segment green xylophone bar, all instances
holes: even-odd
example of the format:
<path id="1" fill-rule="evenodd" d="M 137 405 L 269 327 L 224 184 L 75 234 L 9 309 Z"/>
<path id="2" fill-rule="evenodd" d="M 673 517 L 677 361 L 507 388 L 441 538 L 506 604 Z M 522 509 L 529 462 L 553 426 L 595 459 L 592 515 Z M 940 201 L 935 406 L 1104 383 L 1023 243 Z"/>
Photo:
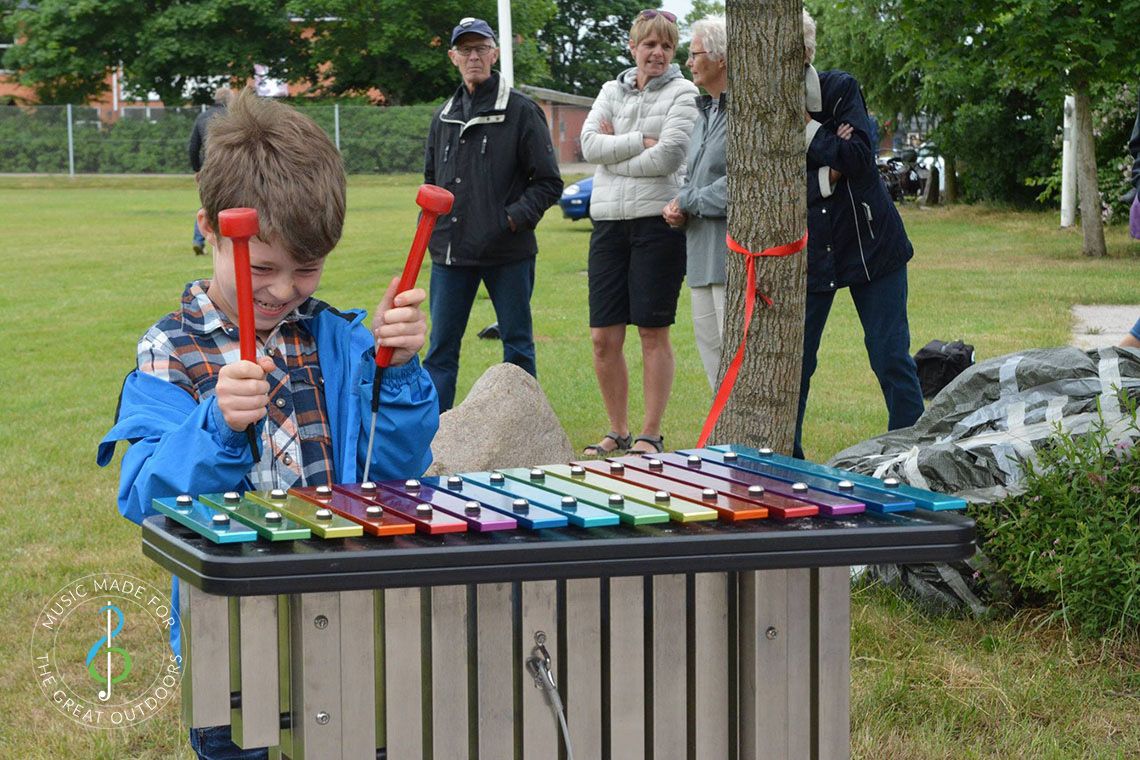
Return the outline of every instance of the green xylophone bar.
<path id="1" fill-rule="evenodd" d="M 229 515 L 216 511 L 187 495 L 181 495 L 174 498 L 159 498 L 153 500 L 153 506 L 159 512 L 212 541 L 219 544 L 247 542 L 256 540 L 257 533 L 239 522 L 230 519 Z"/>
<path id="2" fill-rule="evenodd" d="M 271 509 L 279 511 L 300 525 L 306 527 L 315 535 L 323 539 L 341 538 L 363 536 L 362 526 L 339 515 L 326 507 L 317 505 L 298 496 L 280 489 L 275 489 L 268 492 L 247 492 L 246 497 Z"/>
<path id="3" fill-rule="evenodd" d="M 669 514 L 639 501 L 628 499 L 624 495 L 588 486 L 583 483 L 552 476 L 545 467 L 531 469 L 519 468 L 503 469 L 501 473 L 519 481 L 523 481 L 532 486 L 576 499 L 579 504 L 587 504 L 616 516 L 621 523 L 628 525 L 647 525 L 669 522 Z"/>
<path id="4" fill-rule="evenodd" d="M 654 491 L 647 489 L 635 490 L 627 485 L 589 472 L 577 464 L 567 465 L 548 465 L 540 468 L 551 482 L 550 487 L 561 490 L 572 486 L 587 492 L 591 490 L 595 492 L 593 498 L 599 505 L 616 512 L 624 523 L 635 525 L 657 524 L 670 521 L 672 516 L 663 505 L 654 504 Z"/>
<path id="5" fill-rule="evenodd" d="M 702 501 L 698 490 L 695 498 L 680 497 L 670 489 L 639 483 L 633 478 L 626 477 L 626 467 L 618 462 L 583 461 L 572 463 L 570 468 L 555 465 L 549 468 L 550 472 L 561 477 L 568 477 L 591 486 L 595 485 L 630 498 L 649 503 L 655 508 L 666 512 L 673 521 L 687 523 L 719 519 L 720 513 L 710 502 L 716 502 L 715 496 L 709 501 Z M 587 472 L 575 476 L 575 465 Z"/>
<path id="6" fill-rule="evenodd" d="M 198 497 L 203 503 L 243 523 L 256 531 L 258 535 L 271 541 L 306 539 L 311 538 L 311 530 L 296 523 L 279 511 L 247 498 L 236 492 L 227 492 L 223 494 L 206 494 Z"/>
<path id="7" fill-rule="evenodd" d="M 767 507 L 709 488 L 703 488 L 658 476 L 648 472 L 625 466 L 624 458 L 605 461 L 579 462 L 578 464 L 588 469 L 655 491 L 655 502 L 658 501 L 657 493 L 664 492 L 671 497 L 701 505 L 716 510 L 721 520 L 729 522 L 752 519 L 762 519 L 768 516 Z"/>
<path id="8" fill-rule="evenodd" d="M 566 517 L 570 525 L 583 528 L 594 528 L 617 525 L 620 521 L 618 515 L 608 510 L 599 508 L 594 502 L 580 499 L 573 494 L 539 486 L 529 481 L 529 470 L 519 467 L 513 476 L 507 477 L 508 470 L 500 472 L 473 472 L 460 474 L 464 480 L 484 486 L 516 498 L 523 498 L 534 504 L 557 512 Z M 596 492 L 590 492 L 591 496 L 596 497 Z"/>
<path id="9" fill-rule="evenodd" d="M 967 504 L 964 499 L 954 496 L 930 491 L 899 482 L 896 478 L 879 479 L 872 476 L 796 459 L 775 453 L 768 449 L 760 449 L 736 445 L 729 446 L 709 446 L 710 450 L 722 452 L 734 452 L 741 456 L 762 461 L 766 461 L 786 467 L 835 479 L 846 479 L 866 487 L 889 491 L 912 500 L 918 508 L 937 511 L 966 509 Z"/>

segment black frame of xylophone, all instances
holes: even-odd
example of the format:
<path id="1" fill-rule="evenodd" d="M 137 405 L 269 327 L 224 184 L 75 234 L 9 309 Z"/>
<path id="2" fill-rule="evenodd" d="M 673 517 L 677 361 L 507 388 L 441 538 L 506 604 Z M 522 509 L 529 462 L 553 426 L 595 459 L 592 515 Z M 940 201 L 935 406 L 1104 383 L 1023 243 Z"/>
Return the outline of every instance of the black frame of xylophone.
<path id="1" fill-rule="evenodd" d="M 565 730 L 578 760 L 751 760 L 799 757 L 837 759 L 849 756 L 850 569 L 852 564 L 959 560 L 974 553 L 974 522 L 956 514 L 920 510 L 912 513 L 603 528 L 311 540 L 218 545 L 161 516 L 143 521 L 143 553 L 180 578 L 184 665 L 183 706 L 189 726 L 231 724 L 240 747 L 271 746 L 273 758 L 441 758 L 555 760 L 569 756 L 550 705 L 527 669 L 546 659 L 566 714 Z"/>

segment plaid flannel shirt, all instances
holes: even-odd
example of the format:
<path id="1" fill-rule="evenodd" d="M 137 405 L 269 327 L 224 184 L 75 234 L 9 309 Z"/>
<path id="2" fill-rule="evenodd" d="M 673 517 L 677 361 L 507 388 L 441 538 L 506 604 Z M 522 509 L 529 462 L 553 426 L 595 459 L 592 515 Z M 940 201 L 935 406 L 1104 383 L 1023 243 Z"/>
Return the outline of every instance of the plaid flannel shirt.
<path id="1" fill-rule="evenodd" d="M 323 390 L 323 380 L 315 340 L 305 323 L 329 305 L 312 297 L 285 317 L 265 341 L 258 340 L 258 356 L 270 356 L 277 367 L 266 377 L 270 385 L 268 415 L 261 434 L 261 458 L 248 473 L 255 489 L 288 488 L 299 482 L 304 485 L 330 484 L 333 470 L 330 431 Z M 209 279 L 189 283 L 182 296 L 182 306 L 153 325 L 139 341 L 137 356 L 139 370 L 176 384 L 200 402 L 214 394 L 220 368 L 241 358 L 236 326 L 206 295 Z"/>

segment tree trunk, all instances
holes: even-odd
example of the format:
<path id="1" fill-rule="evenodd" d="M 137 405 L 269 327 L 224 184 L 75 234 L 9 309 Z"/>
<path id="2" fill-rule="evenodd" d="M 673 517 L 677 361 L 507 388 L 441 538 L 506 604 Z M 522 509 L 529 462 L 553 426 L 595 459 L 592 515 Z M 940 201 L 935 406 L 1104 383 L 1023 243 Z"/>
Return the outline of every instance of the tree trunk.
<path id="1" fill-rule="evenodd" d="M 945 188 L 943 195 L 943 202 L 947 204 L 957 202 L 958 198 L 958 188 L 956 158 L 953 156 L 944 156 L 944 166 L 945 170 L 944 174 Z"/>
<path id="2" fill-rule="evenodd" d="M 731 101 L 727 149 L 728 181 L 728 227 L 732 237 L 751 252 L 795 242 L 806 230 L 806 206 L 802 0 L 728 0 L 726 7 L 729 51 L 729 77 Z M 743 361 L 734 390 L 709 442 L 751 444 L 790 453 L 794 433 L 802 357 L 807 251 L 783 257 L 761 257 L 756 260 L 757 290 L 768 295 L 774 303 L 770 308 L 757 296 Z M 727 270 L 727 294 L 720 378 L 724 375 L 743 337 L 747 257 L 730 252 Z"/>
<path id="3" fill-rule="evenodd" d="M 1102 257 L 1106 255 L 1106 250 L 1098 182 L 1090 100 L 1087 83 L 1079 83 L 1075 89 L 1075 113 L 1077 177 L 1077 184 L 1083 241 L 1082 253 L 1087 256 Z"/>

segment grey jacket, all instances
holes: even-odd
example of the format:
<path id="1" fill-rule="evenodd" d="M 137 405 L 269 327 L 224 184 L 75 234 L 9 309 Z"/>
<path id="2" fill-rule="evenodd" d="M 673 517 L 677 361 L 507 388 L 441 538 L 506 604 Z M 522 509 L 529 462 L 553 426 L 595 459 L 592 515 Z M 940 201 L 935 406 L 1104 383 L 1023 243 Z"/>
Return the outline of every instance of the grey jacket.
<path id="1" fill-rule="evenodd" d="M 678 195 L 678 205 L 688 216 L 686 227 L 687 251 L 687 280 L 690 287 L 696 287 L 726 283 L 727 183 L 726 179 L 727 93 L 721 93 L 716 114 L 711 114 L 712 98 L 706 94 L 697 99 L 698 116 L 687 155 L 688 175 Z"/>

